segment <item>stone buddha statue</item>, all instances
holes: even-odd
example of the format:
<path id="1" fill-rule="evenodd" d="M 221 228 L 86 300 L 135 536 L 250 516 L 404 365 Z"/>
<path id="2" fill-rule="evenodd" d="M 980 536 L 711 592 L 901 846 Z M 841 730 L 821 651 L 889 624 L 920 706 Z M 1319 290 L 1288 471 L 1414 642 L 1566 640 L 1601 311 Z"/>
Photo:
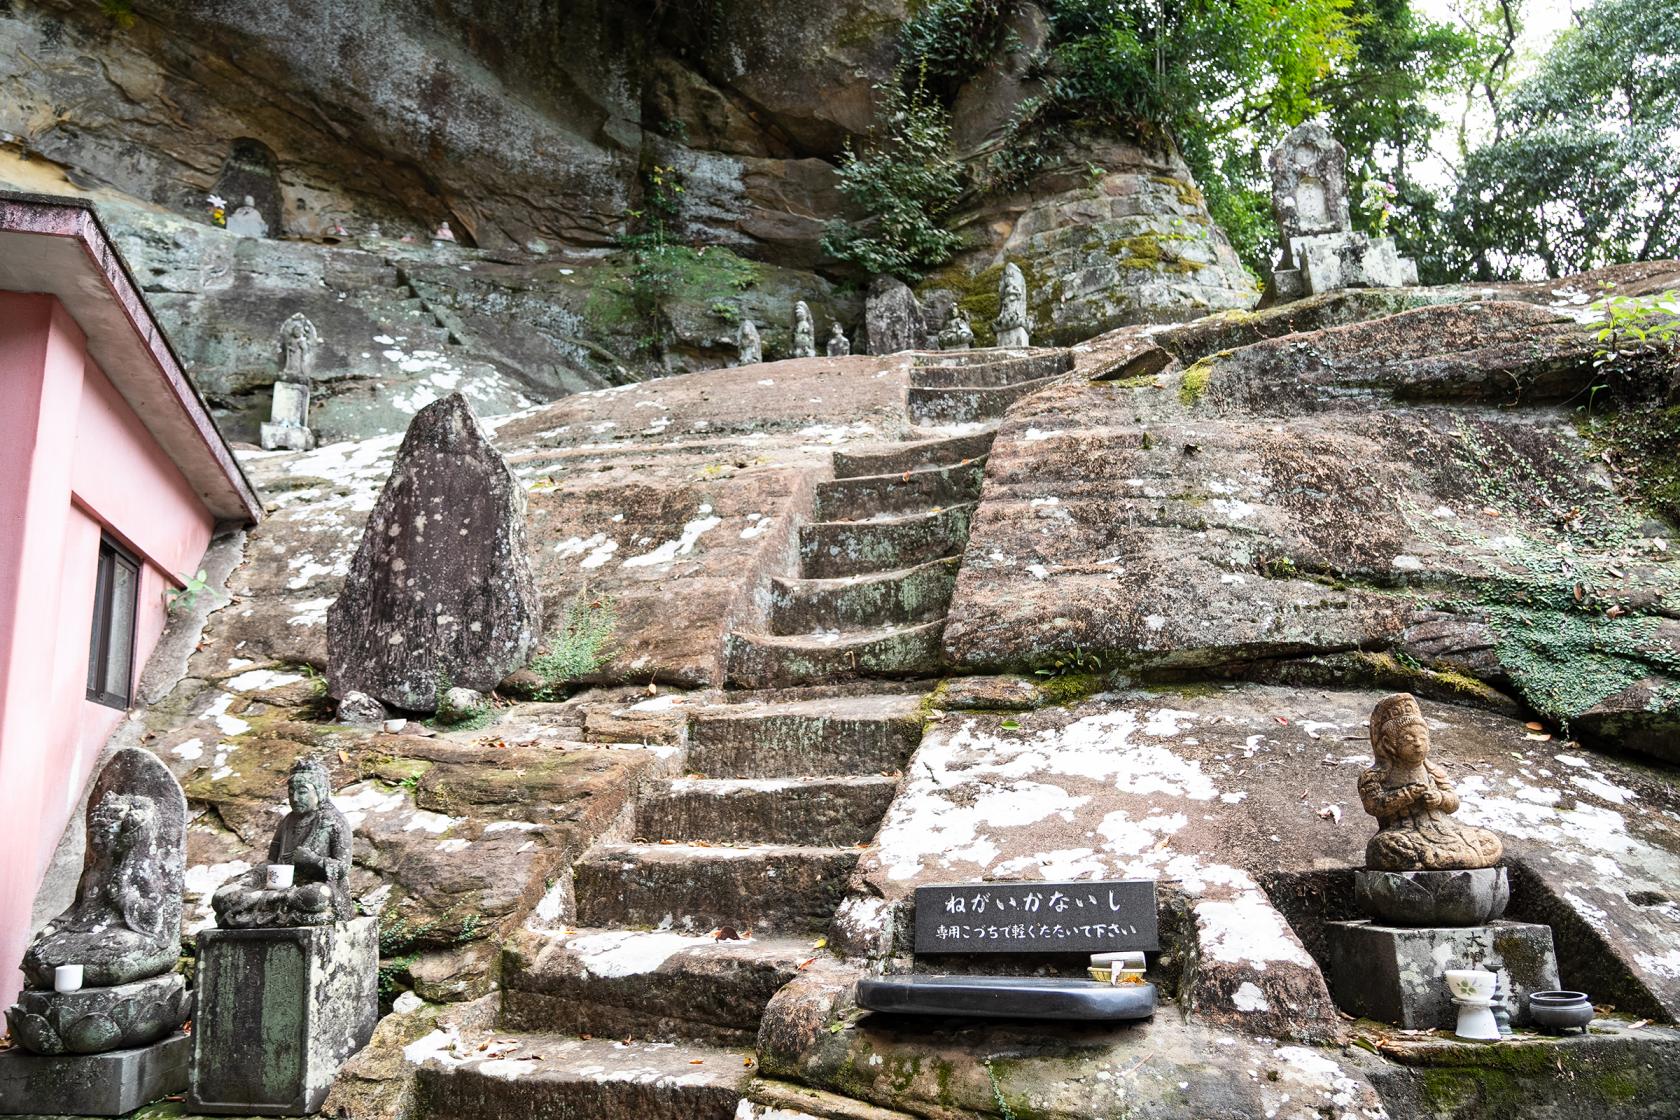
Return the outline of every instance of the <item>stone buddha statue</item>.
<path id="1" fill-rule="evenodd" d="M 295 868 L 292 886 L 271 889 L 267 884 L 267 868 L 261 865 L 221 886 L 215 893 L 211 902 L 221 928 L 259 928 L 322 925 L 354 918 L 354 907 L 349 894 L 348 878 L 352 863 L 352 829 L 345 817 L 330 802 L 330 778 L 324 766 L 316 760 L 300 759 L 293 767 L 287 784 L 291 809 L 277 829 L 268 852 L 268 864 L 290 864 Z"/>
<path id="2" fill-rule="evenodd" d="M 114 789 L 104 793 L 87 815 L 87 864 L 73 905 L 45 927 L 25 953 L 22 969 L 31 988 L 51 988 L 57 965 L 82 964 L 85 984 L 106 988 L 158 975 L 171 969 L 180 953 L 180 886 L 169 889 L 160 808 L 148 797 Z"/>
<path id="3" fill-rule="evenodd" d="M 179 1029 L 191 1005 L 183 976 L 173 970 L 180 952 L 187 803 L 179 785 L 158 757 L 141 748 L 123 748 L 112 753 L 93 785 L 85 818 L 86 852 L 73 903 L 35 935 L 21 961 L 26 986 L 5 1016 L 13 1039 L 26 1050 L 41 1055 L 89 1054 L 148 1045 Z M 55 969 L 80 970 L 80 978 L 55 991 Z"/>
<path id="4" fill-rule="evenodd" d="M 1372 871 L 1444 871 L 1492 868 L 1501 857 L 1502 841 L 1492 832 L 1453 821 L 1451 815 L 1459 806 L 1459 799 L 1444 771 L 1428 758 L 1431 746 L 1429 731 L 1416 699 L 1402 692 L 1385 698 L 1375 706 L 1368 727 L 1376 764 L 1362 775 L 1358 788 L 1365 811 L 1378 819 L 1381 828 L 1367 845 L 1366 866 Z"/>

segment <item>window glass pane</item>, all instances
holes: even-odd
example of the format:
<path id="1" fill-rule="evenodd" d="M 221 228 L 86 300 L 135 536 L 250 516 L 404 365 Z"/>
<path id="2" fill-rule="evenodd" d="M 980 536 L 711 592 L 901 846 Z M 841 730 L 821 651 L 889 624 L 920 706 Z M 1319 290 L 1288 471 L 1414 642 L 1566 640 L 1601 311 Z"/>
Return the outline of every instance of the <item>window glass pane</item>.
<path id="1" fill-rule="evenodd" d="M 135 568 L 119 557 L 113 567 L 110 618 L 105 680 L 105 692 L 114 699 L 126 702 L 129 696 L 131 664 L 138 586 L 138 574 Z"/>
<path id="2" fill-rule="evenodd" d="M 90 693 L 103 692 L 105 636 L 108 628 L 108 610 L 110 591 L 110 576 L 114 555 L 107 546 L 102 545 L 99 553 L 88 657 L 87 688 Z"/>

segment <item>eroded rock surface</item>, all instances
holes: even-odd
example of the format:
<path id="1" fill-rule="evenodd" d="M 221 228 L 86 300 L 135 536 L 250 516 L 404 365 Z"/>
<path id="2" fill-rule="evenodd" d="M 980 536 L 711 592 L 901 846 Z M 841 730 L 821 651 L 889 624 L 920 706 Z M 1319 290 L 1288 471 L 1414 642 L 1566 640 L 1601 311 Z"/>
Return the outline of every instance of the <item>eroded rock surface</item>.
<path id="1" fill-rule="evenodd" d="M 1415 684 L 1414 691 L 1530 711 L 1615 747 L 1671 754 L 1680 722 L 1679 631 L 1671 615 L 1680 590 L 1675 531 L 1603 453 L 1606 447 L 1568 404 L 1594 380 L 1594 341 L 1585 327 L 1551 309 L 1511 300 L 1440 305 L 1259 341 L 1129 381 L 1054 385 L 1014 405 L 996 439 L 944 639 L 948 657 L 973 669 L 1040 667 L 1081 652 L 1111 668 Z M 1122 366 L 1149 344 L 1135 332 L 1096 343 L 1083 363 L 1096 370 Z M 1352 295 L 1319 310 L 1372 305 Z M 1199 325 L 1164 333 L 1193 338 Z"/>

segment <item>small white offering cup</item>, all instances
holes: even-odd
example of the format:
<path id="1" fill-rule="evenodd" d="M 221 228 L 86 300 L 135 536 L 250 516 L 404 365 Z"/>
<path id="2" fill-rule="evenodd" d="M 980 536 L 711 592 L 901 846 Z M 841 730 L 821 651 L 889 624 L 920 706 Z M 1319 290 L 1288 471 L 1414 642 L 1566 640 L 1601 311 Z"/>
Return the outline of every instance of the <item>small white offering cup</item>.
<path id="1" fill-rule="evenodd" d="M 294 881 L 294 866 L 287 864 L 272 864 L 267 866 L 266 883 L 267 889 L 274 890 L 280 890 L 292 888 Z"/>
<path id="2" fill-rule="evenodd" d="M 67 964 L 54 967 L 54 991 L 61 993 L 65 993 L 77 991 L 83 987 L 84 979 L 84 966 L 80 964 Z"/>

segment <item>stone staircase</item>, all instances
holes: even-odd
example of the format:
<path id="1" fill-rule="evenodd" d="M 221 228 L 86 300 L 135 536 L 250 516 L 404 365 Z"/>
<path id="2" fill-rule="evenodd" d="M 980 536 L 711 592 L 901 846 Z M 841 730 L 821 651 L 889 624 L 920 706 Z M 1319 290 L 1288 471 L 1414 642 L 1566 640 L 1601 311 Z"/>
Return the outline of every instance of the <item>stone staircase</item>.
<path id="1" fill-rule="evenodd" d="M 1019 357 L 1018 352 L 986 350 L 925 355 L 912 370 L 907 404 L 913 421 L 924 425 L 977 423 L 998 419 L 1011 403 L 1045 386 L 1074 368 L 1074 357 L 1069 349 L 1038 350 Z"/>
<path id="2" fill-rule="evenodd" d="M 730 1120 L 757 1068 L 753 1049 L 764 1008 L 775 993 L 804 969 L 829 967 L 823 939 L 863 847 L 873 837 L 923 732 L 922 690 L 911 680 L 940 674 L 940 637 L 994 432 L 983 426 L 1012 400 L 1072 368 L 1068 352 L 979 352 L 931 356 L 914 373 L 909 407 L 920 423 L 982 426 L 977 430 L 833 456 L 834 478 L 818 485 L 811 521 L 799 529 L 799 576 L 773 580 L 766 633 L 726 637 L 725 681 L 741 692 L 689 712 L 681 770 L 644 781 L 618 838 L 597 843 L 574 867 L 569 926 L 520 932 L 503 952 L 501 1019 L 487 1048 L 426 1061 L 417 1080 L 415 1120 L 526 1114 L 552 1120 Z"/>
<path id="3" fill-rule="evenodd" d="M 799 530 L 799 577 L 773 580 L 767 634 L 733 632 L 726 638 L 725 671 L 729 685 L 748 688 L 779 688 L 864 678 L 927 677 L 940 672 L 943 622 L 980 489 L 991 432 L 920 441 L 875 453 L 834 455 L 835 479 L 819 484 L 812 521 Z"/>
<path id="4" fill-rule="evenodd" d="M 921 739 L 921 693 L 795 697 L 771 695 L 696 708 L 689 716 L 686 773 L 645 782 L 630 812 L 629 840 L 601 842 L 581 859 L 574 870 L 573 927 L 519 933 L 503 954 L 501 1019 L 489 1049 L 424 1063 L 417 1081 L 417 1115 L 433 1119 L 504 1114 L 567 1120 L 614 1118 L 730 1119 L 756 1067 L 753 1049 L 760 1018 L 771 996 L 803 969 L 826 967 L 822 941 L 850 873 L 895 792 L 899 772 Z"/>
<path id="5" fill-rule="evenodd" d="M 400 297 L 397 310 L 401 318 L 401 327 L 413 343 L 421 343 L 430 348 L 459 347 L 465 344 L 457 328 L 447 321 L 421 294 L 401 266 L 389 263 L 392 276 L 388 286 L 397 289 Z"/>
<path id="6" fill-rule="evenodd" d="M 767 633 L 732 632 L 726 639 L 725 676 L 732 688 L 782 688 L 863 678 L 926 678 L 940 673 L 943 622 L 979 493 L 993 432 L 985 427 L 1013 402 L 1074 368 L 1068 350 L 982 351 L 923 355 L 912 370 L 908 406 L 918 424 L 976 426 L 982 430 L 902 444 L 874 452 L 834 454 L 834 478 L 819 485 L 812 520 L 799 530 L 799 576 L 773 581 Z"/>

